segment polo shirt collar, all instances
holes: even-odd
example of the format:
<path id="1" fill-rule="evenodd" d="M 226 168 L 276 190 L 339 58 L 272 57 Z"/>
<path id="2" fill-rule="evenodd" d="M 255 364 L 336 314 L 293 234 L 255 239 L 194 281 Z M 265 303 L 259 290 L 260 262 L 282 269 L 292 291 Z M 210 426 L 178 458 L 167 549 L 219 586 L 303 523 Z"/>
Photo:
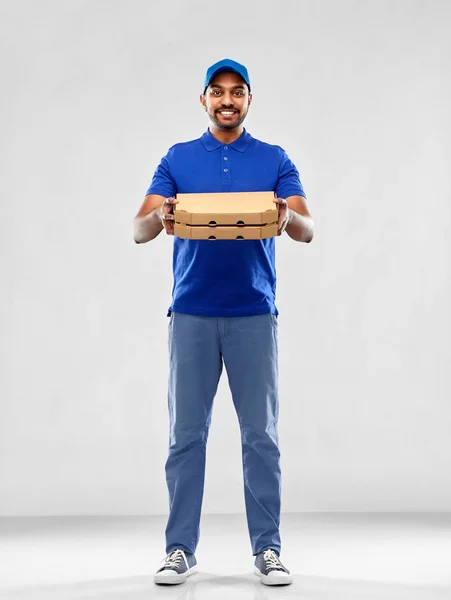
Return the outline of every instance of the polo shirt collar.
<path id="1" fill-rule="evenodd" d="M 252 136 L 249 134 L 245 128 L 243 128 L 243 132 L 240 137 L 233 142 L 227 145 L 232 148 L 242 153 L 246 151 L 252 140 Z M 217 139 L 211 134 L 209 127 L 206 132 L 201 136 L 200 140 L 208 152 L 209 151 L 216 150 L 225 144 Z"/>

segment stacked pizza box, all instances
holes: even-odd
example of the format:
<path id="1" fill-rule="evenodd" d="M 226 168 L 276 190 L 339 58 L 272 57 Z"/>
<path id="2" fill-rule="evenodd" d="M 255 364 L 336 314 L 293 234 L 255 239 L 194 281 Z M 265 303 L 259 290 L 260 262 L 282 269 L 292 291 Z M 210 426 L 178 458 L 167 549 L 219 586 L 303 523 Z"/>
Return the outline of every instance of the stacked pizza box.
<path id="1" fill-rule="evenodd" d="M 201 240 L 206 239 L 210 240 L 221 239 L 237 240 L 248 239 L 258 239 L 269 238 L 277 235 L 278 207 L 274 202 L 275 196 L 274 191 L 262 192 L 236 192 L 189 194 L 180 193 L 175 197 L 178 201 L 174 209 L 174 234 L 181 238 Z"/>

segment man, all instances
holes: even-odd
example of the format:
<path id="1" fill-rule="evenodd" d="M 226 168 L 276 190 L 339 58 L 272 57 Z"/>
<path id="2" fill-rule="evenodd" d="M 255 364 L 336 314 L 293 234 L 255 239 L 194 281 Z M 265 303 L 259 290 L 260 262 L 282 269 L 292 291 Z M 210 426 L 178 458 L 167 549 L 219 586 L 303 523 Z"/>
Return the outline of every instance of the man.
<path id="1" fill-rule="evenodd" d="M 246 511 L 252 550 L 255 557 L 254 571 L 266 585 L 292 583 L 291 574 L 280 561 L 280 511 L 281 479 L 278 440 L 278 311 L 276 307 L 275 238 L 259 240 L 190 240 L 173 237 L 173 297 L 169 312 L 169 375 L 168 404 L 170 423 L 169 455 L 165 467 L 169 496 L 170 513 L 166 529 L 166 557 L 160 564 L 154 578 L 156 583 L 178 584 L 196 571 L 195 551 L 199 540 L 199 528 L 204 485 L 206 447 L 214 399 L 224 364 L 241 432 Z M 310 242 L 313 237 L 313 224 L 297 169 L 283 149 L 253 138 L 243 126 L 252 98 L 249 76 L 246 67 L 230 59 L 224 59 L 208 68 L 200 101 L 210 120 L 210 127 L 200 138 L 172 146 L 157 168 L 141 208 L 134 220 L 134 239 L 139 244 L 153 239 L 164 229 L 168 235 L 174 235 L 174 210 L 176 193 L 275 191 L 278 210 L 278 236 L 285 232 L 295 241 Z"/>

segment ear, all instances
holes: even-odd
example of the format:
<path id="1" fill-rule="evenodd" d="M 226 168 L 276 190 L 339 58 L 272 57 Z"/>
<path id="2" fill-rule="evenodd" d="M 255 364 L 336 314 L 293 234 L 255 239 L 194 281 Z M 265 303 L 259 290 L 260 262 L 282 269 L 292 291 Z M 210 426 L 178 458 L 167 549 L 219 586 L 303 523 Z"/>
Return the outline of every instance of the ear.
<path id="1" fill-rule="evenodd" d="M 206 99 L 204 94 L 201 94 L 200 97 L 200 102 L 206 111 Z"/>

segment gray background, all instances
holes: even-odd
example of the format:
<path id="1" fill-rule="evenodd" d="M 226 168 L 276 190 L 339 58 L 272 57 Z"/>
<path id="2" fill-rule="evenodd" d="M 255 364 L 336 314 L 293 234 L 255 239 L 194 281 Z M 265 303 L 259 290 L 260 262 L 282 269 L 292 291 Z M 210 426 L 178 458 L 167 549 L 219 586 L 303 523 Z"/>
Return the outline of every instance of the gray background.
<path id="1" fill-rule="evenodd" d="M 226 56 L 245 63 L 249 70 L 255 98 L 244 126 L 257 138 L 283 146 L 299 168 L 316 228 L 312 244 L 296 243 L 286 235 L 276 240 L 280 321 L 280 435 L 283 475 L 283 510 L 418 511 L 451 510 L 450 316 L 450 78 L 450 4 L 444 1 L 192 2 L 29 1 L 1 2 L 1 142 L 2 194 L 0 228 L 1 260 L 0 513 L 6 515 L 113 514 L 163 514 L 168 510 L 164 468 L 167 452 L 167 308 L 170 304 L 172 239 L 162 233 L 155 241 L 137 247 L 132 240 L 132 223 L 158 162 L 173 143 L 199 137 L 209 124 L 198 100 L 207 66 Z M 204 513 L 244 511 L 239 430 L 224 372 L 216 399 L 208 447 Z"/>

